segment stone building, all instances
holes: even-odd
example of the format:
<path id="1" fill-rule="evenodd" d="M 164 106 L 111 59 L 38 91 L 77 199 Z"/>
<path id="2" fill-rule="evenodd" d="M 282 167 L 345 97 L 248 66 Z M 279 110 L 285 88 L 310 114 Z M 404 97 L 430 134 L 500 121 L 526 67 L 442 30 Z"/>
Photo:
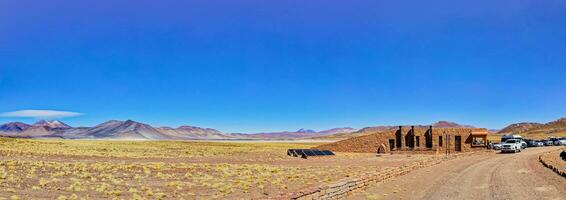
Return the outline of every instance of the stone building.
<path id="1" fill-rule="evenodd" d="M 415 127 L 415 126 L 406 127 L 400 126 L 398 129 L 381 132 L 371 133 L 362 136 L 350 138 L 345 140 L 319 146 L 315 148 L 341 152 L 379 153 L 429 153 L 460 152 L 467 152 L 487 148 L 487 140 L 488 130 L 483 128 L 438 128 L 422 126 Z"/>

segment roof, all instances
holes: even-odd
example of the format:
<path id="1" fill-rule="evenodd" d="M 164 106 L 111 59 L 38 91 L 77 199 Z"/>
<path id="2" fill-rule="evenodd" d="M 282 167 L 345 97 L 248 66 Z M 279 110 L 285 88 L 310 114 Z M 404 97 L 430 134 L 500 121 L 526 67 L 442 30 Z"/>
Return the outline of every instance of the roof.
<path id="1" fill-rule="evenodd" d="M 486 131 L 485 132 L 483 131 L 479 132 L 481 131 L 474 131 L 470 134 L 473 135 L 482 135 L 482 136 L 484 135 L 488 135 L 490 133 Z"/>

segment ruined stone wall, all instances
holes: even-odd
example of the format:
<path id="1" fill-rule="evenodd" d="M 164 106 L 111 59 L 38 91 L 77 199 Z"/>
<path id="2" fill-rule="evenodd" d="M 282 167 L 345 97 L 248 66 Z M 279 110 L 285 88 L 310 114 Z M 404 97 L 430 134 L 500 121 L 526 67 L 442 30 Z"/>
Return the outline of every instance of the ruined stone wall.
<path id="1" fill-rule="evenodd" d="M 386 151 L 390 152 L 391 149 L 390 140 L 394 140 L 393 151 L 398 153 L 409 152 L 434 153 L 445 153 L 447 150 L 451 152 L 456 152 L 456 148 L 455 144 L 456 140 L 455 136 L 461 136 L 461 146 L 462 152 L 467 152 L 476 149 L 471 146 L 472 141 L 471 132 L 487 132 L 487 129 L 461 128 L 432 128 L 432 146 L 428 149 L 426 140 L 429 136 L 430 129 L 426 128 L 414 128 L 414 146 L 410 145 L 411 141 L 410 135 L 411 131 L 411 127 L 404 127 L 400 130 L 391 130 L 357 137 L 351 138 L 333 143 L 321 145 L 315 148 L 340 152 L 374 153 L 376 153 L 380 145 L 382 144 L 386 146 Z M 442 146 L 440 146 L 440 140 L 439 136 L 442 136 Z M 449 144 L 447 140 L 447 134 L 450 138 Z M 399 137 L 402 140 L 399 142 Z"/>

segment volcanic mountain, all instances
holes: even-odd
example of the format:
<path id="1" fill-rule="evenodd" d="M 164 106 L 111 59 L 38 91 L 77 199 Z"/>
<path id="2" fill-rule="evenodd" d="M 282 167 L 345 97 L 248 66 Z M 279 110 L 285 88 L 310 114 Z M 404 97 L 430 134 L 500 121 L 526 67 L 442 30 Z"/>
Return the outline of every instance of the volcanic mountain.
<path id="1" fill-rule="evenodd" d="M 76 130 L 68 132 L 64 132 L 57 134 L 64 138 L 77 139 L 106 139 L 149 140 L 157 140 L 172 139 L 164 134 L 160 132 L 156 129 L 146 124 L 141 123 L 130 120 L 122 121 L 112 120 L 98 125 L 94 127 L 81 130 Z"/>
<path id="2" fill-rule="evenodd" d="M 196 126 L 181 126 L 175 129 L 167 127 L 155 128 L 147 124 L 137 122 L 130 120 L 123 121 L 111 120 L 93 127 L 72 127 L 60 121 L 55 120 L 51 121 L 41 120 L 32 125 L 28 125 L 20 122 L 13 122 L 0 125 L 0 136 L 31 138 L 53 138 L 76 139 L 113 139 L 136 140 L 175 140 L 198 139 L 228 139 L 233 138 L 215 129 L 195 127 Z"/>
<path id="3" fill-rule="evenodd" d="M 45 120 L 41 120 L 31 125 L 34 126 L 38 127 L 40 126 L 45 127 L 51 129 L 61 129 L 72 128 L 72 127 L 60 121 L 56 120 L 49 121 Z"/>
<path id="4" fill-rule="evenodd" d="M 6 124 L 0 125 L 0 132 L 11 133 L 18 133 L 23 131 L 32 126 L 21 122 L 12 122 Z"/>

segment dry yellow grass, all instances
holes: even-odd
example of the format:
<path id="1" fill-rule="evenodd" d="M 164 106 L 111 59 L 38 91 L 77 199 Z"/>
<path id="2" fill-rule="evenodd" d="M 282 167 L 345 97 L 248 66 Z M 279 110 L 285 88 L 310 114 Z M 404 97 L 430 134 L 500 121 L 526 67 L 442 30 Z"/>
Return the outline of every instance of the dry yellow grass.
<path id="1" fill-rule="evenodd" d="M 239 142 L 187 142 L 169 141 L 157 142 L 42 140 L 12 139 L 0 138 L 0 199 L 7 198 L 35 199 L 39 198 L 56 199 L 89 199 L 96 198 L 131 199 L 167 199 L 262 198 L 274 196 L 303 188 L 359 175 L 368 171 L 378 169 L 375 163 L 381 162 L 373 156 L 362 154 L 342 154 L 327 160 L 313 159 L 305 160 L 298 158 L 288 157 L 285 153 L 288 148 L 309 148 L 320 144 L 315 143 Z M 393 163 L 402 161 L 393 159 Z"/>

